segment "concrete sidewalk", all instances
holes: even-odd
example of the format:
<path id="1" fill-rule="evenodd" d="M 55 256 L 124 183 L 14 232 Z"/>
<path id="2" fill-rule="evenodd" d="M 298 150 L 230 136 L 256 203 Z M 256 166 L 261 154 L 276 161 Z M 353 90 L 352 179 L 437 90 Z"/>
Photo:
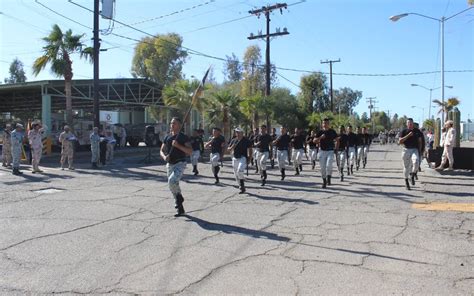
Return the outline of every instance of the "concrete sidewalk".
<path id="1" fill-rule="evenodd" d="M 220 186 L 213 185 L 209 165 L 200 163 L 201 176 L 191 176 L 189 165 L 182 186 L 187 216 L 174 219 L 173 202 L 167 186 L 164 165 L 138 165 L 139 156 L 127 156 L 100 170 L 90 170 L 88 163 L 76 165 L 76 172 L 46 167 L 44 174 L 39 175 L 26 172 L 23 177 L 12 176 L 8 170 L 0 169 L 0 295 L 77 294 L 148 295 L 181 294 L 217 295 L 228 294 L 293 295 L 403 294 L 472 295 L 474 284 L 474 251 L 473 176 L 466 173 L 445 176 L 426 170 L 419 174 L 420 179 L 412 191 L 405 190 L 402 174 L 400 148 L 395 145 L 382 146 L 374 145 L 369 155 L 369 165 L 341 183 L 334 172 L 333 185 L 323 191 L 318 170 L 311 171 L 307 160 L 301 176 L 293 176 L 289 169 L 287 180 L 280 182 L 278 169 L 270 170 L 266 187 L 259 186 L 259 177 L 250 171 L 247 194 L 239 195 L 229 162 L 224 165 Z"/>

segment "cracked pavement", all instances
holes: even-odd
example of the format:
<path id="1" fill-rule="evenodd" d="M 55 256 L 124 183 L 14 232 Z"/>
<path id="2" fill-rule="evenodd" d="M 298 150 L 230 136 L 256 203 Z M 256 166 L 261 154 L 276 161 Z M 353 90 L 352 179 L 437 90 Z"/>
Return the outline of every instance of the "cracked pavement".
<path id="1" fill-rule="evenodd" d="M 181 185 L 185 199 L 186 217 L 173 218 L 174 204 L 168 189 L 164 165 L 138 165 L 139 157 L 124 157 L 100 170 L 90 170 L 86 162 L 77 164 L 77 171 L 59 171 L 56 164 L 44 163 L 45 174 L 33 175 L 27 170 L 22 178 L 0 168 L 0 295 L 94 294 L 133 295 L 204 294 L 315 295 L 379 294 L 472 295 L 474 288 L 474 213 L 455 211 L 430 211 L 412 208 L 412 204 L 437 202 L 458 203 L 473 203 L 473 175 L 465 173 L 442 175 L 426 168 L 419 175 L 419 180 L 411 191 L 405 191 L 400 158 L 400 147 L 393 145 L 382 146 L 374 145 L 370 150 L 368 166 L 340 182 L 338 173 L 333 173 L 333 185 L 323 191 L 318 170 L 312 171 L 307 160 L 301 176 L 292 176 L 289 169 L 287 180 L 280 182 L 278 169 L 269 169 L 267 186 L 260 187 L 259 178 L 251 168 L 247 186 L 248 194 L 238 195 L 229 161 L 224 164 L 220 187 L 213 184 L 208 164 L 199 163 L 202 176 L 192 177 L 189 164 Z"/>

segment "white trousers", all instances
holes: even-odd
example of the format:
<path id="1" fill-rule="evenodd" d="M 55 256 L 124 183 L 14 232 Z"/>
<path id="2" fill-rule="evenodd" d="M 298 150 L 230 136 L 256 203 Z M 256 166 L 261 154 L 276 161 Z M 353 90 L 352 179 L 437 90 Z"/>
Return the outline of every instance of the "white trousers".
<path id="1" fill-rule="evenodd" d="M 191 162 L 193 166 L 198 164 L 198 162 L 200 155 L 200 150 L 193 150 L 191 156 Z"/>
<path id="2" fill-rule="evenodd" d="M 220 158 L 220 153 L 211 153 L 210 156 L 210 160 L 212 168 L 217 167 L 215 166 L 219 166 Z"/>
<path id="3" fill-rule="evenodd" d="M 346 152 L 345 150 L 343 151 L 339 151 L 338 150 L 337 155 L 339 162 L 338 161 L 339 167 L 338 165 L 339 171 L 344 169 L 346 161 Z"/>
<path id="4" fill-rule="evenodd" d="M 419 164 L 419 156 L 418 149 L 414 148 L 403 148 L 402 153 L 403 167 L 404 175 L 406 179 L 410 177 L 410 173 L 414 173 L 418 172 Z"/>
<path id="5" fill-rule="evenodd" d="M 356 152 L 355 147 L 350 147 L 348 148 L 349 160 L 349 165 L 354 165 L 355 160 L 355 156 Z"/>
<path id="6" fill-rule="evenodd" d="M 304 153 L 304 150 L 302 149 L 293 149 L 292 154 L 292 158 L 293 164 L 295 168 L 300 167 L 298 166 L 302 164 L 302 157 Z"/>
<path id="7" fill-rule="evenodd" d="M 267 161 L 269 156 L 269 152 L 268 151 L 264 152 L 257 151 L 256 158 L 258 170 L 259 168 L 260 172 L 267 169 Z"/>
<path id="8" fill-rule="evenodd" d="M 364 159 L 365 157 L 365 146 L 359 146 L 357 150 L 357 163 L 360 164 L 360 161 Z"/>
<path id="9" fill-rule="evenodd" d="M 453 168 L 454 161 L 453 152 L 453 146 L 449 146 L 445 145 L 443 150 L 441 166 L 444 166 L 449 159 L 449 167 L 452 168 Z"/>
<path id="10" fill-rule="evenodd" d="M 288 160 L 288 151 L 286 150 L 278 150 L 277 153 L 277 160 L 279 169 L 285 169 L 286 163 Z"/>
<path id="11" fill-rule="evenodd" d="M 320 164 L 322 178 L 326 178 L 328 175 L 332 175 L 332 169 L 334 157 L 334 151 L 332 150 L 321 150 L 320 153 L 319 165 Z"/>
<path id="12" fill-rule="evenodd" d="M 311 148 L 309 149 L 310 159 L 311 161 L 315 161 L 317 160 L 317 156 L 318 150 L 315 148 Z"/>
<path id="13" fill-rule="evenodd" d="M 246 157 L 237 158 L 233 157 L 232 160 L 232 164 L 235 177 L 237 181 L 238 184 L 240 180 L 245 180 L 244 173 L 247 163 L 247 161 Z"/>

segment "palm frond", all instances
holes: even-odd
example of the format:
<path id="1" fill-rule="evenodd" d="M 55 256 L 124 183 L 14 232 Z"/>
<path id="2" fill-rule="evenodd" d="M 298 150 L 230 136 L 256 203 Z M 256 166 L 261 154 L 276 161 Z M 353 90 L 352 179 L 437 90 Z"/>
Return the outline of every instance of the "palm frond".
<path id="1" fill-rule="evenodd" d="M 33 75 L 37 76 L 46 66 L 50 60 L 50 57 L 46 55 L 40 57 L 35 60 L 32 67 L 33 71 Z"/>

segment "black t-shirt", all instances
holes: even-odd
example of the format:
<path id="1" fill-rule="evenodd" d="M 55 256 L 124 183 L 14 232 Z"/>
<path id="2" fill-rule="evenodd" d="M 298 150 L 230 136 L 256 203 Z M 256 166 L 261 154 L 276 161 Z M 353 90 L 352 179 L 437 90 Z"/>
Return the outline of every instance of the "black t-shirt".
<path id="1" fill-rule="evenodd" d="M 356 134 L 352 132 L 351 131 L 348 135 L 348 147 L 353 147 L 357 146 L 358 142 L 358 140 Z"/>
<path id="2" fill-rule="evenodd" d="M 245 137 L 244 137 L 240 140 L 238 140 L 238 138 L 231 139 L 230 146 L 235 146 L 233 149 L 233 155 L 235 158 L 248 157 L 248 153 L 247 152 L 249 148 L 252 148 L 252 142 Z"/>
<path id="3" fill-rule="evenodd" d="M 282 135 L 281 135 L 277 138 L 276 143 L 277 150 L 288 150 L 290 141 L 290 136 L 286 134 Z"/>
<path id="4" fill-rule="evenodd" d="M 402 137 L 402 138 L 409 134 L 411 131 L 413 134 L 411 137 L 407 138 L 405 142 L 402 144 L 406 147 L 404 148 L 413 148 L 417 149 L 419 148 L 419 144 L 418 140 L 420 137 L 420 133 L 418 132 L 414 129 L 412 130 L 404 129 L 401 133 L 400 137 Z"/>
<path id="5" fill-rule="evenodd" d="M 293 148 L 296 149 L 302 149 L 304 148 L 305 136 L 303 135 L 292 135 L 291 138 L 291 143 L 293 144 Z"/>
<path id="6" fill-rule="evenodd" d="M 190 140 L 193 151 L 200 150 L 201 150 L 202 145 L 203 141 L 201 136 L 197 136 L 195 137 L 191 137 Z"/>
<path id="7" fill-rule="evenodd" d="M 339 137 L 339 145 L 338 149 L 339 151 L 343 151 L 348 147 L 348 143 L 349 137 L 347 134 L 340 134 Z"/>
<path id="8" fill-rule="evenodd" d="M 334 141 L 337 137 L 337 133 L 333 129 L 330 129 L 326 130 L 322 130 L 317 133 L 316 137 L 319 138 L 323 135 L 325 135 L 325 137 L 324 139 L 320 139 L 320 146 L 321 150 L 334 150 L 335 146 Z"/>
<path id="9" fill-rule="evenodd" d="M 372 138 L 370 134 L 363 134 L 364 144 L 365 146 L 369 146 L 371 144 L 371 140 Z"/>
<path id="10" fill-rule="evenodd" d="M 357 146 L 365 146 L 365 142 L 364 135 L 365 134 L 360 133 L 356 134 L 357 140 Z"/>
<path id="11" fill-rule="evenodd" d="M 272 141 L 272 139 L 270 135 L 266 134 L 264 135 L 258 135 L 255 140 L 256 144 L 258 142 L 261 142 L 257 145 L 256 146 L 257 149 L 258 147 L 259 152 L 268 152 L 269 150 L 269 146 Z"/>
<path id="12" fill-rule="evenodd" d="M 306 139 L 306 143 L 308 144 L 310 149 L 315 149 L 316 147 L 316 143 L 313 142 L 315 141 L 313 141 L 315 137 L 311 136 L 308 136 Z"/>
<path id="13" fill-rule="evenodd" d="M 189 142 L 189 138 L 185 135 L 182 133 L 178 133 L 180 134 L 172 135 L 170 134 L 165 137 L 164 142 L 163 142 L 166 148 L 166 152 L 169 157 L 169 161 L 167 161 L 171 164 L 175 164 L 181 161 L 186 161 L 186 153 L 179 149 L 175 147 L 172 148 L 172 144 L 173 140 L 175 140 L 180 144 L 184 146 L 185 144 Z"/>
<path id="14" fill-rule="evenodd" d="M 224 136 L 220 135 L 211 140 L 211 153 L 222 153 L 222 144 L 225 143 L 225 139 Z"/>

